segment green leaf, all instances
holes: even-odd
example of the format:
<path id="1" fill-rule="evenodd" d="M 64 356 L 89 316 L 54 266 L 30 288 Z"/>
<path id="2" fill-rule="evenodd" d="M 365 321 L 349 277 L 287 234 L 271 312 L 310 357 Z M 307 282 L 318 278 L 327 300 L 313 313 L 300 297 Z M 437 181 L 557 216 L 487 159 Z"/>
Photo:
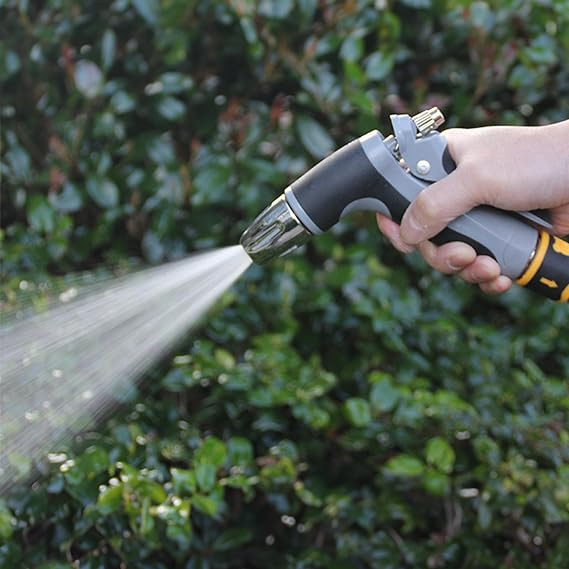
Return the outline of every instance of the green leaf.
<path id="1" fill-rule="evenodd" d="M 100 493 L 97 502 L 97 510 L 104 515 L 108 515 L 116 511 L 123 503 L 123 485 L 118 485 L 116 486 L 110 486 Z"/>
<path id="2" fill-rule="evenodd" d="M 455 453 L 453 449 L 447 441 L 441 437 L 434 437 L 428 441 L 426 449 L 426 458 L 427 462 L 441 471 L 449 474 L 453 469 L 455 461 Z"/>
<path id="3" fill-rule="evenodd" d="M 450 489 L 450 479 L 446 474 L 433 470 L 428 470 L 423 477 L 423 483 L 426 490 L 431 494 L 438 496 L 447 495 Z"/>
<path id="4" fill-rule="evenodd" d="M 365 71 L 369 80 L 380 81 L 386 78 L 392 70 L 394 62 L 394 59 L 392 55 L 386 55 L 381 52 L 375 52 L 366 59 L 365 66 Z"/>
<path id="5" fill-rule="evenodd" d="M 174 488 L 174 492 L 179 495 L 192 495 L 196 492 L 197 486 L 195 471 L 173 468 L 171 469 L 172 481 Z"/>
<path id="6" fill-rule="evenodd" d="M 50 194 L 49 200 L 54 209 L 63 213 L 72 213 L 80 210 L 83 204 L 83 200 L 81 194 L 73 183 L 67 181 L 60 192 L 56 194 Z"/>
<path id="7" fill-rule="evenodd" d="M 259 15 L 269 18 L 279 19 L 283 19 L 287 17 L 293 9 L 294 5 L 293 0 L 260 0 L 258 10 Z"/>
<path id="8" fill-rule="evenodd" d="M 116 47 L 116 36 L 115 32 L 111 29 L 107 29 L 103 34 L 101 42 L 101 65 L 104 70 L 109 70 L 112 66 L 115 59 Z"/>
<path id="9" fill-rule="evenodd" d="M 166 72 L 159 76 L 159 82 L 162 87 L 162 93 L 167 94 L 175 94 L 187 92 L 193 88 L 194 82 L 190 76 L 179 72 Z"/>
<path id="10" fill-rule="evenodd" d="M 89 99 L 97 97 L 102 91 L 104 82 L 104 78 L 102 73 L 98 66 L 93 62 L 85 60 L 79 60 L 75 66 L 74 79 L 77 90 L 84 96 Z"/>
<path id="11" fill-rule="evenodd" d="M 116 207 L 119 203 L 119 191 L 117 186 L 110 179 L 94 177 L 87 180 L 86 187 L 88 193 L 95 203 L 101 207 L 106 209 Z"/>
<path id="12" fill-rule="evenodd" d="M 402 0 L 402 3 L 408 6 L 415 8 L 427 8 L 431 6 L 431 0 Z"/>
<path id="13" fill-rule="evenodd" d="M 11 177 L 17 180 L 28 181 L 32 172 L 32 162 L 29 154 L 20 146 L 15 145 L 5 153 L 5 161 L 10 170 Z"/>
<path id="14" fill-rule="evenodd" d="M 492 519 L 493 515 L 490 506 L 486 501 L 482 500 L 478 506 L 478 510 L 477 515 L 478 523 L 483 530 L 488 529 L 492 523 Z"/>
<path id="15" fill-rule="evenodd" d="M 8 50 L 3 53 L 4 58 L 0 54 L 0 74 L 8 77 L 16 73 L 20 70 L 21 66 L 20 58 L 16 52 L 11 50 Z"/>
<path id="16" fill-rule="evenodd" d="M 199 495 L 193 496 L 192 503 L 196 509 L 209 516 L 215 516 L 219 508 L 218 502 L 209 496 Z"/>
<path id="17" fill-rule="evenodd" d="M 13 533 L 13 526 L 12 521 L 14 518 L 13 514 L 10 511 L 6 506 L 3 501 L 0 500 L 0 539 L 7 539 L 11 537 Z"/>
<path id="18" fill-rule="evenodd" d="M 213 543 L 212 549 L 219 552 L 223 551 L 227 551 L 243 545 L 253 539 L 253 533 L 250 529 L 235 527 L 236 528 L 231 528 L 223 532 Z"/>
<path id="19" fill-rule="evenodd" d="M 167 494 L 162 485 L 159 483 L 152 480 L 144 479 L 138 479 L 134 485 L 138 494 L 144 498 L 148 498 L 152 503 L 159 504 L 163 503 L 167 498 Z"/>
<path id="20" fill-rule="evenodd" d="M 253 447 L 250 441 L 243 437 L 233 437 L 227 442 L 227 447 L 229 459 L 229 463 L 233 465 L 248 464 L 253 461 Z"/>
<path id="21" fill-rule="evenodd" d="M 195 453 L 195 460 L 196 464 L 210 464 L 219 469 L 225 462 L 227 455 L 227 450 L 225 444 L 218 438 L 211 436 L 206 439 L 201 446 Z"/>
<path id="22" fill-rule="evenodd" d="M 106 471 L 110 465 L 109 454 L 104 448 L 96 446 L 91 446 L 85 450 L 81 456 L 77 459 L 76 464 L 85 474 L 87 478 L 91 479 L 95 477 L 96 475 Z"/>
<path id="23" fill-rule="evenodd" d="M 133 6 L 140 16 L 144 19 L 146 23 L 153 27 L 157 25 L 160 13 L 160 7 L 159 0 L 131 0 Z"/>
<path id="24" fill-rule="evenodd" d="M 556 43 L 554 39 L 546 34 L 542 34 L 532 40 L 530 46 L 529 46 L 523 50 L 523 55 L 527 57 L 532 63 L 540 65 L 553 65 L 557 63 L 558 59 L 556 51 Z"/>
<path id="25" fill-rule="evenodd" d="M 47 200 L 43 196 L 35 195 L 28 199 L 26 210 L 28 222 L 35 231 L 42 232 L 48 234 L 54 230 L 56 222 L 56 214 L 54 210 Z"/>
<path id="26" fill-rule="evenodd" d="M 355 427 L 362 427 L 370 423 L 372 419 L 370 406 L 366 399 L 358 398 L 349 398 L 344 404 L 344 411 L 347 418 Z"/>
<path id="27" fill-rule="evenodd" d="M 182 524 L 168 524 L 166 528 L 166 536 L 171 540 L 177 543 L 181 547 L 185 549 L 189 546 L 192 540 L 193 535 L 192 528 L 189 522 L 186 522 Z"/>
<path id="28" fill-rule="evenodd" d="M 387 463 L 384 470 L 391 475 L 405 477 L 413 477 L 420 476 L 424 471 L 424 465 L 422 461 L 416 457 L 404 454 L 399 455 L 391 458 Z"/>
<path id="29" fill-rule="evenodd" d="M 151 263 L 155 264 L 159 262 L 163 259 L 166 252 L 164 245 L 158 236 L 153 231 L 149 230 L 145 232 L 145 233 L 141 243 L 143 252 L 147 260 Z M 168 378 L 167 385 L 172 379 L 174 378 Z"/>
<path id="30" fill-rule="evenodd" d="M 231 169 L 228 165 L 219 162 L 206 167 L 199 170 L 193 179 L 194 193 L 192 201 L 195 206 L 201 206 L 207 204 L 221 203 L 228 198 L 228 185 L 233 173 Z"/>
<path id="31" fill-rule="evenodd" d="M 349 62 L 353 62 L 357 61 L 361 58 L 363 51 L 364 44 L 363 43 L 363 38 L 352 35 L 346 38 L 342 44 L 340 51 L 340 56 L 342 60 Z"/>
<path id="32" fill-rule="evenodd" d="M 217 480 L 217 471 L 216 467 L 212 464 L 208 463 L 198 463 L 195 467 L 195 473 L 196 479 L 198 486 L 201 490 L 205 492 L 209 492 L 215 487 Z"/>
<path id="33" fill-rule="evenodd" d="M 186 106 L 180 101 L 174 97 L 167 96 L 159 99 L 157 106 L 157 112 L 164 118 L 170 121 L 175 121 L 181 118 L 186 112 Z"/>
<path id="34" fill-rule="evenodd" d="M 128 93 L 122 90 L 119 90 L 113 94 L 110 100 L 110 103 L 114 110 L 118 114 L 124 114 L 134 110 L 136 106 L 136 102 L 135 98 Z"/>
<path id="35" fill-rule="evenodd" d="M 231 370 L 235 368 L 235 359 L 233 355 L 228 351 L 220 348 L 216 349 L 214 354 L 216 360 L 223 368 L 227 370 Z"/>
<path id="36" fill-rule="evenodd" d="M 312 156 L 317 159 L 322 159 L 331 153 L 335 148 L 335 144 L 333 140 L 323 127 L 313 119 L 305 116 L 302 116 L 297 119 L 297 128 L 299 136 L 303 145 Z"/>
<path id="37" fill-rule="evenodd" d="M 370 395 L 370 401 L 373 408 L 381 412 L 388 412 L 394 409 L 400 397 L 400 391 L 394 386 L 389 378 L 384 378 L 373 385 Z"/>

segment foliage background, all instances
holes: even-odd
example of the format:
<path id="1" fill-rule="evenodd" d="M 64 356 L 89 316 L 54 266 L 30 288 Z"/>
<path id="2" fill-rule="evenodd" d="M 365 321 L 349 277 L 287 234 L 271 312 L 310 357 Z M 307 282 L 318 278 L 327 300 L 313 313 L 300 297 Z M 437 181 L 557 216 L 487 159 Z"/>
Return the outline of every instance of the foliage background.
<path id="1" fill-rule="evenodd" d="M 31 490 L 23 483 L 0 502 L 0 563 L 2 567 L 279 568 L 561 568 L 569 557 L 569 358 L 568 311 L 515 290 L 499 299 L 483 297 L 475 289 L 428 271 L 418 257 L 403 258 L 384 244 L 369 215 L 357 215 L 312 242 L 302 254 L 248 272 L 197 333 L 184 339 L 175 357 L 150 373 L 133 398 L 61 463 L 52 464 Z M 154 264 L 195 251 L 235 243 L 248 223 L 291 180 L 338 145 L 373 128 L 388 130 L 388 114 L 440 105 L 450 125 L 539 124 L 567 118 L 569 107 L 569 1 L 357 0 L 206 0 L 0 1 L 2 233 L 2 290 L 5 301 L 13 301 L 23 278 L 38 295 L 59 275 L 142 259 Z"/>

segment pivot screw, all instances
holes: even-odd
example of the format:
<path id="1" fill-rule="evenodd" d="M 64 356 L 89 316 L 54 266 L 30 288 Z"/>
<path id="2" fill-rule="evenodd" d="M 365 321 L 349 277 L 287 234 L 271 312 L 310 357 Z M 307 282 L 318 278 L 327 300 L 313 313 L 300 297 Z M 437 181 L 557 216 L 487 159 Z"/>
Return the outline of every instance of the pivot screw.
<path id="1" fill-rule="evenodd" d="M 427 174 L 430 170 L 431 169 L 431 165 L 429 161 L 425 160 L 419 160 L 416 165 L 416 169 L 419 174 L 423 175 Z"/>

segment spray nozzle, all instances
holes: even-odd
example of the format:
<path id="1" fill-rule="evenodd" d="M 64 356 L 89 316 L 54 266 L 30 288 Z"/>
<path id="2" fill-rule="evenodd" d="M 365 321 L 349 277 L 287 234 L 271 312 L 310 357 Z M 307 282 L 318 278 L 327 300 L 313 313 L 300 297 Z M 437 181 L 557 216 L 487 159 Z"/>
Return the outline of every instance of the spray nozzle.
<path id="1" fill-rule="evenodd" d="M 263 210 L 241 236 L 240 243 L 254 262 L 258 264 L 263 264 L 277 257 L 282 256 L 292 251 L 307 241 L 311 234 L 307 231 L 297 218 L 288 204 L 284 193 Z"/>

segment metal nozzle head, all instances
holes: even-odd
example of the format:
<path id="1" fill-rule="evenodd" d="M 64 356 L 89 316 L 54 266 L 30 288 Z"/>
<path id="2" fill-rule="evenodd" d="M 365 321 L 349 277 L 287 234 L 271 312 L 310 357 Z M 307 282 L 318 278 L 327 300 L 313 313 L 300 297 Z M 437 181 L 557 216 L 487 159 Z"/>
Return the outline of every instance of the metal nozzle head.
<path id="1" fill-rule="evenodd" d="M 298 220 L 286 201 L 284 193 L 269 205 L 252 223 L 241 236 L 240 243 L 253 261 L 258 264 L 263 264 L 277 257 L 287 254 L 307 241 L 311 235 Z"/>

